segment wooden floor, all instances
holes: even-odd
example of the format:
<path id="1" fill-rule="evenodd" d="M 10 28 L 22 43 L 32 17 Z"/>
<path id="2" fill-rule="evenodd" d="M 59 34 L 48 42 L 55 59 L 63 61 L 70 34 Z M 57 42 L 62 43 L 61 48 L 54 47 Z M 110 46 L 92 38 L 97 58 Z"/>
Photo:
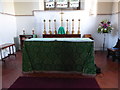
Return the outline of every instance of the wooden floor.
<path id="1" fill-rule="evenodd" d="M 2 65 L 2 88 L 9 88 L 13 83 L 19 76 L 33 76 L 46 77 L 50 76 L 48 77 L 65 77 L 74 78 L 72 77 L 77 78 L 85 78 L 89 77 L 89 76 L 84 76 L 79 74 L 61 74 L 63 73 L 59 74 L 55 73 L 54 74 L 50 73 L 46 73 L 34 74 L 23 74 L 22 71 L 22 54 L 20 51 L 18 52 L 17 53 L 16 59 L 14 56 L 11 56 L 5 59 L 6 60 L 5 63 L 1 62 L 0 61 L 0 65 Z M 95 53 L 95 61 L 98 67 L 100 67 L 102 71 L 102 74 L 101 74 L 94 76 L 96 78 L 97 81 L 100 87 L 104 89 L 105 88 L 111 88 L 111 90 L 118 90 L 118 86 L 120 88 L 118 84 L 118 78 L 120 81 L 120 78 L 117 76 L 120 74 L 120 70 L 118 70 L 118 69 L 120 65 L 117 61 L 113 62 L 110 57 L 108 60 L 106 57 L 106 52 L 102 52 L 98 51 L 96 52 Z M 93 76 L 91 76 L 90 77 L 94 77 Z"/>

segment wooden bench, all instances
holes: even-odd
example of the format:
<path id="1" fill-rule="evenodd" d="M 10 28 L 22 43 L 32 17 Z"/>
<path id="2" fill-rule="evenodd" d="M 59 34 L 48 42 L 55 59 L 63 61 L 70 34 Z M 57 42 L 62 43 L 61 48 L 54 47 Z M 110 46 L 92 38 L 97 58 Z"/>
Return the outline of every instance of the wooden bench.
<path id="1" fill-rule="evenodd" d="M 4 59 L 11 55 L 15 55 L 16 58 L 16 54 L 14 49 L 15 45 L 16 44 L 11 43 L 8 43 L 0 45 L 1 60 L 4 61 L 6 61 Z M 3 52 L 2 54 L 2 50 L 9 48 L 7 49 L 9 49 L 8 52 L 9 52 L 8 56 L 5 56 Z M 3 56 L 4 56 L 4 57 L 3 58 Z"/>

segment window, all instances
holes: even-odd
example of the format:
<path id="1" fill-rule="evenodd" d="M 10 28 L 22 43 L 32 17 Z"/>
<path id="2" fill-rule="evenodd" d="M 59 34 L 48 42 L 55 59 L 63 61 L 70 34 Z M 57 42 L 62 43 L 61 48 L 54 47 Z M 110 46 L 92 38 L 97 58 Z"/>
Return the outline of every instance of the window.
<path id="1" fill-rule="evenodd" d="M 44 1 L 45 9 L 46 10 L 53 10 L 62 9 L 75 10 L 80 10 L 81 8 L 80 9 L 81 4 L 80 6 L 81 2 L 78 0 L 46 0 Z"/>

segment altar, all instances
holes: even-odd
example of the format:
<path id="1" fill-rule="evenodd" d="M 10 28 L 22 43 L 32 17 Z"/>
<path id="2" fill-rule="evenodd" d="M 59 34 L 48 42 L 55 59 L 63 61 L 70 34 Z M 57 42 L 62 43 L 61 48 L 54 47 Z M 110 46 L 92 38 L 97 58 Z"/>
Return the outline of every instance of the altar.
<path id="1" fill-rule="evenodd" d="M 94 47 L 94 41 L 88 38 L 31 38 L 33 39 L 29 39 L 25 40 L 23 48 L 23 54 L 22 61 L 23 59 L 22 67 L 22 71 L 25 72 L 40 72 L 49 71 L 66 72 L 76 72 L 84 74 L 96 74 L 96 69 L 94 61 L 94 50 L 93 45 Z"/>

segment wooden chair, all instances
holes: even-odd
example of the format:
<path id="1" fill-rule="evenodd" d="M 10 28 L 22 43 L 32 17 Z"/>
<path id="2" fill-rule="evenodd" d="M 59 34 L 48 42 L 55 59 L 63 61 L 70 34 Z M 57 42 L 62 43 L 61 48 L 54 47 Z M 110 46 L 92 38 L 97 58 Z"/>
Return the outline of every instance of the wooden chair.
<path id="1" fill-rule="evenodd" d="M 120 60 L 120 39 L 118 39 L 117 44 L 112 48 L 107 48 L 107 53 L 108 51 L 107 57 L 112 56 L 113 61 L 117 60 L 116 59 Z"/>

